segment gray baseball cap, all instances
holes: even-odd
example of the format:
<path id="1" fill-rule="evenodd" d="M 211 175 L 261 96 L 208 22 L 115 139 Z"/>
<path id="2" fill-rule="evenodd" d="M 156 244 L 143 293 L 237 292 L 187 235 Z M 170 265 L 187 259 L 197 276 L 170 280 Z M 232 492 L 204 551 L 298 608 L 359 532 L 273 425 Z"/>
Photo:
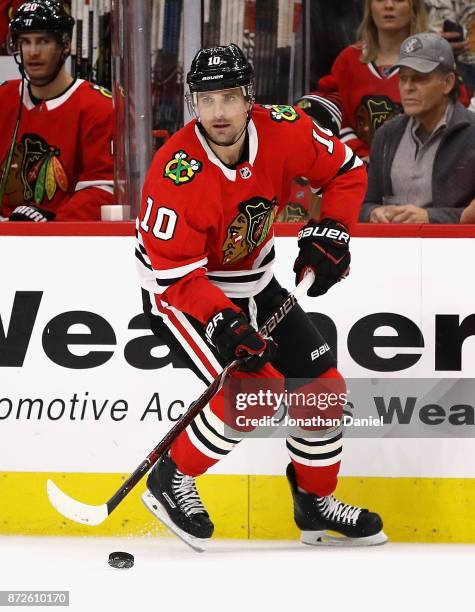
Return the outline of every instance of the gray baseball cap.
<path id="1" fill-rule="evenodd" d="M 433 33 L 423 33 L 408 37 L 401 45 L 399 58 L 395 66 L 400 67 L 408 67 L 420 73 L 429 73 L 441 66 L 450 70 L 455 70 L 455 59 L 450 45 L 447 41 L 437 34 Z"/>

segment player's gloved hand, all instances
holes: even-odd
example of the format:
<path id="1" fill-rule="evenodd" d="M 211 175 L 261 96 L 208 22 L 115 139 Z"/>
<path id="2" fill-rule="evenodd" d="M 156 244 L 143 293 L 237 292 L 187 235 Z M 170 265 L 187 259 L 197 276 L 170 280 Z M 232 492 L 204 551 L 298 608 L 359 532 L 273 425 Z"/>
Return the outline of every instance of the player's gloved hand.
<path id="1" fill-rule="evenodd" d="M 299 231 L 298 238 L 299 254 L 294 264 L 294 269 L 297 285 L 303 277 L 307 268 L 313 269 L 315 276 L 315 280 L 308 291 L 308 295 L 313 297 L 324 294 L 335 284 L 348 275 L 351 258 L 349 250 L 349 243 L 350 237 L 348 231 L 344 225 L 329 218 L 325 218 L 319 222 L 311 220 Z"/>
<path id="2" fill-rule="evenodd" d="M 17 206 L 12 212 L 9 218 L 10 221 L 20 221 L 43 222 L 50 221 L 54 219 L 56 215 L 53 213 L 44 209 L 42 209 L 30 204 L 22 204 L 24 205 Z"/>
<path id="3" fill-rule="evenodd" d="M 206 336 L 209 342 L 217 348 L 218 352 L 228 363 L 238 358 L 247 358 L 245 362 L 240 369 L 247 372 L 254 372 L 263 367 L 266 362 L 270 361 L 278 345 L 271 340 L 263 338 L 250 324 L 243 313 L 239 313 L 229 308 L 219 312 L 209 319 L 206 326 Z"/>

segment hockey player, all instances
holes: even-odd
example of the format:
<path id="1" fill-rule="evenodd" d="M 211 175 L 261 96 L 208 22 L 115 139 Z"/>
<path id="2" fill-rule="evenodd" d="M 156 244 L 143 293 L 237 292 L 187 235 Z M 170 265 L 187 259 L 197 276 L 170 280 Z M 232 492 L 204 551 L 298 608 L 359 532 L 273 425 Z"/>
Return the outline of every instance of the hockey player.
<path id="1" fill-rule="evenodd" d="M 111 94 L 103 88 L 81 79 L 74 79 L 65 69 L 65 61 L 70 53 L 74 19 L 66 13 L 61 2 L 50 0 L 22 3 L 10 24 L 10 47 L 18 64 L 22 79 L 3 83 L 0 88 L 0 215 L 5 219 L 27 221 L 72 220 L 100 220 L 100 206 L 113 203 L 113 162 L 112 157 L 113 111 Z"/>
<path id="2" fill-rule="evenodd" d="M 288 294 L 273 277 L 273 219 L 287 200 L 287 189 L 293 177 L 304 176 L 323 191 L 321 220 L 312 219 L 299 234 L 299 254 L 293 268 L 298 282 L 308 266 L 316 271 L 316 280 L 307 293 L 312 296 L 321 295 L 349 273 L 349 233 L 357 217 L 366 186 L 366 175 L 362 162 L 327 129 L 319 127 L 302 111 L 289 106 L 260 106 L 254 104 L 253 70 L 239 47 L 234 44 L 203 49 L 196 54 L 186 79 L 190 90 L 186 97 L 196 117 L 160 148 L 151 165 L 143 188 L 142 207 L 137 223 L 136 253 L 146 309 L 154 329 L 207 385 L 226 364 L 238 357 L 247 357 L 246 366 L 235 374 L 237 380 L 298 378 L 325 379 L 345 388 L 330 351 L 314 352 L 326 343 L 301 307 L 295 307 L 267 339 L 255 331 Z M 241 441 L 227 432 L 223 393 L 219 393 L 172 445 L 149 475 L 143 501 L 153 514 L 191 546 L 201 551 L 214 527 L 195 486 L 195 479 L 224 457 Z M 336 531 L 351 544 L 376 544 L 386 541 L 379 515 L 335 499 L 334 495 L 342 450 L 341 432 L 329 432 L 322 438 L 287 438 L 291 462 L 286 470 L 294 501 L 296 523 L 302 531 L 302 540 L 309 544 L 327 543 L 326 530 Z"/>

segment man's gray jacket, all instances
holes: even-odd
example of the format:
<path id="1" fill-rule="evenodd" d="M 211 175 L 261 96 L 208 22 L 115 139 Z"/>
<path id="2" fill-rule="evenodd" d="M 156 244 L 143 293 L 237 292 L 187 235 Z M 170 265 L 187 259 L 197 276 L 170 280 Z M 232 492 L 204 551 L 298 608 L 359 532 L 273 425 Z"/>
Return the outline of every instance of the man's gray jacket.
<path id="1" fill-rule="evenodd" d="M 444 132 L 435 157 L 432 175 L 432 206 L 426 208 L 431 223 L 459 223 L 462 211 L 475 197 L 475 113 L 470 112 L 458 102 Z M 387 122 L 377 130 L 371 148 L 368 189 L 360 215 L 360 221 L 368 222 L 371 211 L 377 206 L 382 204 L 382 197 L 393 195 L 391 176 L 391 168 L 398 147 L 409 120 L 409 116 L 402 114 Z"/>

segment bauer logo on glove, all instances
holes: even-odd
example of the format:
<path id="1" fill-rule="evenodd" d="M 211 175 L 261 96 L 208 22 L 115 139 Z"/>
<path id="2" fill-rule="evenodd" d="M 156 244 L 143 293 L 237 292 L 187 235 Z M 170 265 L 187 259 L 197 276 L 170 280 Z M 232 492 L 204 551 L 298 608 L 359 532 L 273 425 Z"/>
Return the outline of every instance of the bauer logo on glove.
<path id="1" fill-rule="evenodd" d="M 339 222 L 327 218 L 317 222 L 312 220 L 307 223 L 298 234 L 299 253 L 293 268 L 296 275 L 296 284 L 298 284 L 308 269 L 312 269 L 315 274 L 315 280 L 308 291 L 308 295 L 312 297 L 325 294 L 332 286 L 348 275 L 351 258 L 349 250 L 350 237 L 347 228 Z"/>
<path id="2" fill-rule="evenodd" d="M 55 214 L 42 208 L 40 208 L 30 204 L 23 204 L 15 208 L 11 214 L 9 220 L 12 221 L 45 222 L 55 219 Z"/>
<path id="3" fill-rule="evenodd" d="M 239 369 L 249 372 L 257 371 L 273 358 L 277 346 L 272 340 L 262 337 L 250 324 L 243 312 L 237 312 L 228 308 L 219 312 L 210 318 L 206 326 L 206 334 L 208 342 L 214 346 L 226 364 L 236 359 L 245 359 Z"/>
<path id="4" fill-rule="evenodd" d="M 323 225 L 310 226 L 306 226 L 299 232 L 298 237 L 299 240 L 303 238 L 312 237 L 322 238 L 325 237 L 329 239 L 349 243 L 350 235 L 344 230 L 340 230 L 336 228 L 331 228 L 326 226 L 322 224 Z"/>

